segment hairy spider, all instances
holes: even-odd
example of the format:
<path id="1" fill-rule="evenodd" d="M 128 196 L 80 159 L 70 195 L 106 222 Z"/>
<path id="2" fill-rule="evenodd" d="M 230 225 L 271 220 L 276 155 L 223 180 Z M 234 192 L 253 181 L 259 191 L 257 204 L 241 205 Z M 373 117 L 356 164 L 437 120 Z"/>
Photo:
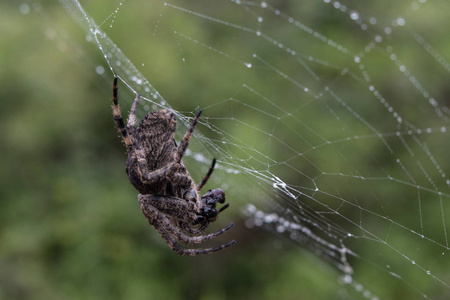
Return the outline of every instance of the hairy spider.
<path id="1" fill-rule="evenodd" d="M 225 193 L 220 189 L 210 190 L 200 197 L 199 193 L 213 172 L 216 160 L 214 159 L 208 172 L 199 185 L 196 185 L 183 163 L 182 159 L 202 110 L 199 110 L 179 146 L 177 146 L 174 136 L 176 127 L 176 119 L 174 114 L 166 109 L 150 112 L 143 118 L 139 126 L 135 128 L 136 118 L 136 110 L 140 95 L 137 95 L 131 107 L 126 127 L 121 115 L 118 103 L 118 90 L 117 86 L 118 78 L 115 77 L 113 87 L 113 108 L 114 120 L 127 148 L 128 156 L 126 164 L 126 172 L 131 183 L 139 192 L 138 198 L 141 210 L 149 222 L 161 235 L 172 249 L 181 255 L 193 255 L 205 254 L 221 250 L 234 244 L 234 240 L 222 245 L 211 248 L 201 249 L 184 249 L 177 241 L 187 244 L 198 243 L 214 238 L 232 227 L 233 223 L 214 233 L 203 235 L 203 231 L 209 224 L 217 219 L 218 214 L 230 205 L 226 204 L 217 210 L 216 205 L 225 202 Z"/>

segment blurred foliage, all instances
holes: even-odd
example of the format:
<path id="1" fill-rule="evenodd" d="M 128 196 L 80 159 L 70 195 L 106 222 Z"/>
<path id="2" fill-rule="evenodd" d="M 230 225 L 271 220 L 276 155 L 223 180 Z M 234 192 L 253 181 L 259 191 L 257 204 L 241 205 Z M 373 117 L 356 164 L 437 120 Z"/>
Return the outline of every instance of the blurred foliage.
<path id="1" fill-rule="evenodd" d="M 111 76 L 97 76 L 95 69 L 101 61 L 99 52 L 94 47 L 79 49 L 84 42 L 84 34 L 59 3 L 30 3 L 31 11 L 24 14 L 27 8 L 15 1 L 0 2 L 0 79 L 1 123 L 4 133 L 1 144 L 0 217 L 0 299 L 261 299 L 278 299 L 281 293 L 294 300 L 304 286 L 318 283 L 298 272 L 300 261 L 291 254 L 280 256 L 271 239 L 266 238 L 255 230 L 249 231 L 239 221 L 239 214 L 228 214 L 225 222 L 235 218 L 237 225 L 225 239 L 238 238 L 238 245 L 219 254 L 199 257 L 178 257 L 149 225 L 140 212 L 137 201 L 137 193 L 129 183 L 124 172 L 125 152 L 113 123 L 110 108 Z M 295 276 L 299 283 L 285 289 L 289 276 Z M 333 295 L 337 287 L 330 286 L 325 294 Z M 122 97 L 132 96 L 123 89 Z M 331 285 L 338 284 L 331 278 Z M 270 256 L 271 264 L 266 263 Z"/>
<path id="2" fill-rule="evenodd" d="M 361 294 L 346 288 L 337 281 L 339 272 L 309 253 L 256 229 L 247 230 L 241 218 L 240 210 L 256 191 L 240 189 L 232 191 L 233 198 L 242 197 L 219 223 L 235 220 L 235 228 L 213 243 L 236 239 L 238 244 L 217 254 L 198 257 L 181 257 L 172 252 L 139 212 L 137 193 L 129 183 L 124 172 L 125 152 L 113 123 L 110 109 L 111 73 L 97 74 L 95 70 L 101 64 L 106 70 L 99 51 L 92 45 L 86 47 L 85 34 L 59 4 L 53 1 L 19 2 L 13 0 L 0 2 L 0 92 L 2 137 L 0 163 L 0 299 L 271 299 L 313 299 L 360 298 Z M 140 1 L 129 1 L 115 24 L 117 30 L 110 33 L 113 40 L 122 40 L 120 46 L 126 55 L 132 53 L 133 61 L 146 63 L 143 72 L 174 108 L 180 111 L 192 111 L 198 106 L 206 106 L 208 97 L 224 98 L 237 89 L 227 77 L 239 76 L 240 70 L 231 71 L 214 84 L 206 80 L 210 67 L 220 71 L 221 65 L 211 65 L 208 59 L 194 69 L 180 67 L 181 55 L 190 63 L 190 51 L 171 35 L 160 37 L 154 46 L 144 39 L 159 21 L 164 22 L 160 10 L 143 9 Z M 310 7 L 308 24 L 316 23 L 325 35 L 333 35 L 333 13 Z M 227 50 L 226 30 L 219 34 L 206 26 L 184 22 L 181 16 L 179 22 L 202 36 L 219 40 L 216 44 Z M 82 3 L 97 20 L 105 20 L 118 4 L 105 1 Z M 392 299 L 409 298 L 408 290 L 390 285 L 383 295 Z M 130 18 L 142 19 L 141 31 L 129 31 L 126 24 Z M 289 98 L 282 88 L 275 90 L 262 84 L 258 83 L 266 94 L 277 93 L 279 98 Z M 392 78 L 386 78 L 386 92 L 398 93 Z M 120 94 L 125 103 L 130 103 L 133 95 L 124 88 Z M 349 45 L 359 48 L 360 44 L 354 41 L 345 41 Z M 377 72 L 382 80 L 386 71 L 380 68 Z M 426 74 L 426 66 L 418 65 L 421 74 Z M 315 14 L 321 14 L 323 21 L 315 20 Z M 445 84 L 436 79 L 436 89 Z M 315 118 L 319 113 L 315 112 L 304 118 Z M 297 5 L 283 9 L 299 10 Z M 256 124 L 264 125 L 264 120 L 255 120 Z M 230 178 L 229 186 L 239 181 Z M 336 74 L 319 74 L 325 78 Z M 245 138 L 246 132 L 235 132 Z M 230 19 L 240 17 L 230 14 Z M 418 56 L 411 54 L 411 60 Z M 442 45 L 448 50 L 450 45 Z"/>

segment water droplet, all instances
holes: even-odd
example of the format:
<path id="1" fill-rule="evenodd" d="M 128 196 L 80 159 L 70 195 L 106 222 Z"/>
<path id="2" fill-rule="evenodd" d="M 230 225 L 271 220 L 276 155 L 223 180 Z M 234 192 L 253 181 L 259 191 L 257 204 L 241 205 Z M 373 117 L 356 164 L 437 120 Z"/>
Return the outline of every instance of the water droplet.
<path id="1" fill-rule="evenodd" d="M 21 4 L 19 7 L 19 12 L 24 15 L 26 15 L 30 13 L 31 9 L 31 7 L 27 4 Z"/>
<path id="2" fill-rule="evenodd" d="M 105 70 L 103 66 L 97 66 L 95 70 L 97 74 L 101 75 L 104 74 Z"/>
<path id="3" fill-rule="evenodd" d="M 276 228 L 276 231 L 280 233 L 283 233 L 284 232 L 286 228 L 284 226 L 280 225 L 279 224 Z"/>
<path id="4" fill-rule="evenodd" d="M 437 101 L 433 98 L 431 98 L 430 97 L 429 102 L 433 107 L 436 107 L 438 105 Z"/>
<path id="5" fill-rule="evenodd" d="M 405 24 L 406 23 L 404 18 L 400 17 L 396 20 L 397 25 L 400 26 L 404 26 Z"/>
<path id="6" fill-rule="evenodd" d="M 359 13 L 355 11 L 352 11 L 350 14 L 350 18 L 353 20 L 358 20 L 359 18 Z"/>
<path id="7" fill-rule="evenodd" d="M 344 275 L 346 276 L 343 276 L 343 283 L 348 284 L 352 283 L 352 276 L 348 275 Z"/>

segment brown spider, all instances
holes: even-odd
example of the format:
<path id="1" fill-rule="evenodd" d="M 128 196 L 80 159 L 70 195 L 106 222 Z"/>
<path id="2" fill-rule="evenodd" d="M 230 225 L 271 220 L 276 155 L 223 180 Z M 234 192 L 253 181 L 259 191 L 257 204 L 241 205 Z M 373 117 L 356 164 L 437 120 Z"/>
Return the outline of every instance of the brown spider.
<path id="1" fill-rule="evenodd" d="M 113 86 L 113 108 L 114 120 L 127 148 L 128 156 L 126 164 L 126 172 L 131 183 L 139 192 L 138 198 L 142 212 L 148 220 L 149 224 L 154 226 L 172 249 L 181 255 L 193 255 L 205 254 L 221 250 L 234 244 L 234 240 L 222 245 L 205 249 L 184 249 L 176 240 L 186 244 L 199 243 L 214 238 L 232 227 L 233 223 L 214 233 L 203 235 L 203 231 L 209 224 L 217 219 L 218 214 L 230 205 L 226 204 L 216 211 L 216 203 L 225 203 L 225 193 L 220 189 L 210 190 L 202 196 L 198 194 L 213 172 L 216 160 L 214 159 L 208 172 L 198 186 L 194 182 L 182 161 L 183 156 L 194 129 L 202 111 L 198 111 L 192 123 L 178 147 L 174 138 L 176 123 L 176 119 L 174 114 L 166 109 L 150 112 L 143 118 L 139 126 L 135 128 L 136 118 L 136 110 L 140 95 L 136 96 L 130 111 L 126 127 L 121 115 L 118 100 L 117 76 Z"/>

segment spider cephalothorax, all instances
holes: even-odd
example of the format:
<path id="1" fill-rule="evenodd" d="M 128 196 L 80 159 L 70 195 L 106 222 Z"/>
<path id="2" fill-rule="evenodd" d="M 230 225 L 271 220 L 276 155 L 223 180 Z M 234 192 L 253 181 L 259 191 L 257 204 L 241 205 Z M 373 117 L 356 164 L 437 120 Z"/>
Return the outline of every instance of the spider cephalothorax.
<path id="1" fill-rule="evenodd" d="M 184 249 L 177 241 L 187 244 L 192 243 L 200 243 L 206 240 L 211 239 L 223 233 L 232 227 L 233 223 L 214 233 L 203 235 L 202 231 L 212 222 L 216 220 L 219 213 L 228 207 L 227 203 L 217 210 L 216 205 L 225 202 L 225 193 L 220 189 L 210 190 L 201 197 L 199 193 L 211 175 L 216 162 L 214 158 L 209 171 L 200 184 L 196 185 L 183 163 L 182 158 L 186 150 L 193 131 L 202 111 L 198 112 L 179 146 L 175 142 L 176 119 L 174 114 L 166 109 L 148 113 L 142 120 L 139 126 L 135 128 L 136 118 L 136 111 L 139 95 L 135 99 L 131 108 L 126 127 L 121 115 L 117 95 L 117 78 L 115 78 L 113 89 L 113 107 L 114 119 L 126 145 L 128 154 L 126 169 L 130 182 L 140 193 L 138 198 L 142 212 L 150 224 L 154 226 L 172 249 L 182 255 L 192 255 L 205 254 L 223 249 L 234 244 L 235 240 L 213 248 L 201 249 Z"/>

